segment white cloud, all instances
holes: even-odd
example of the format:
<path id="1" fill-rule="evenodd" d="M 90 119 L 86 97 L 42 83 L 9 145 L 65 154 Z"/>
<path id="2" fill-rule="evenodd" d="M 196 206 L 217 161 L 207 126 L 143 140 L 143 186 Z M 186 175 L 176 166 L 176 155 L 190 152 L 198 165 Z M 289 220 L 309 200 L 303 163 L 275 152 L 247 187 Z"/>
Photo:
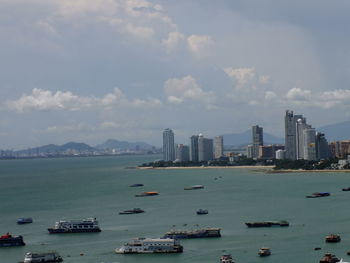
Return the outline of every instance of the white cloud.
<path id="1" fill-rule="evenodd" d="M 106 107 L 110 109 L 117 108 L 127 108 L 146 109 L 160 107 L 162 104 L 160 100 L 156 98 L 148 98 L 144 100 L 136 99 L 128 100 L 120 89 L 115 88 L 112 93 L 107 94 L 101 98 L 97 98 L 92 96 L 88 97 L 80 97 L 70 92 L 66 92 L 58 91 L 54 93 L 50 91 L 34 88 L 31 95 L 23 95 L 17 100 L 9 100 L 5 102 L 5 106 L 8 110 L 20 113 L 35 111 L 80 111 L 93 108 L 102 109 Z"/>
<path id="2" fill-rule="evenodd" d="M 249 83 L 251 88 L 254 84 L 254 88 L 256 83 L 252 83 L 257 81 L 257 75 L 254 68 L 236 68 L 228 67 L 223 69 L 226 74 L 232 79 L 234 80 L 236 85 L 235 87 L 239 89 L 246 87 L 247 83 L 248 85 Z M 266 76 L 264 76 L 263 81 L 264 81 L 268 80 Z"/>
<path id="3" fill-rule="evenodd" d="M 171 52 L 174 51 L 185 38 L 185 36 L 179 32 L 175 31 L 176 32 L 171 32 L 168 34 L 168 38 L 162 40 L 162 44 L 165 48 L 167 52 Z"/>
<path id="4" fill-rule="evenodd" d="M 197 57 L 205 57 L 210 55 L 211 48 L 213 47 L 214 43 L 213 39 L 208 35 L 190 35 L 187 39 L 187 41 L 188 47 L 191 53 Z"/>
<path id="5" fill-rule="evenodd" d="M 297 101 L 306 101 L 310 98 L 311 92 L 310 90 L 304 90 L 300 88 L 296 87 L 295 87 L 291 89 L 290 89 L 286 95 L 286 97 L 288 100 Z"/>
<path id="6" fill-rule="evenodd" d="M 89 15 L 97 14 L 114 15 L 117 10 L 118 5 L 116 1 L 112 0 L 95 0 L 91 1 L 85 0 L 73 0 L 75 1 L 67 0 L 57 0 L 53 2 L 57 5 L 58 9 L 57 11 L 58 15 L 70 17 L 74 16 Z"/>
<path id="7" fill-rule="evenodd" d="M 207 92 L 203 90 L 197 82 L 196 79 L 189 75 L 181 79 L 175 78 L 169 79 L 165 82 L 164 86 L 164 90 L 168 100 L 171 103 L 178 104 L 183 102 L 187 100 L 192 100 L 197 101 L 213 106 L 212 104 L 215 99 L 213 92 Z"/>

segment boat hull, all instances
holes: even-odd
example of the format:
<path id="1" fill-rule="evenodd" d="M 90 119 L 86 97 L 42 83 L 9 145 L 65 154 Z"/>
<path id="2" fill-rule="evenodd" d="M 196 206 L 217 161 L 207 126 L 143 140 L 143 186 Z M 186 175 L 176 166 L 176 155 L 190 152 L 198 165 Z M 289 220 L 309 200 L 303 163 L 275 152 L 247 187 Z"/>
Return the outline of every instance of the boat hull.
<path id="1" fill-rule="evenodd" d="M 48 228 L 49 233 L 52 234 L 57 234 L 74 233 L 94 233 L 101 232 L 101 229 L 58 229 Z"/>

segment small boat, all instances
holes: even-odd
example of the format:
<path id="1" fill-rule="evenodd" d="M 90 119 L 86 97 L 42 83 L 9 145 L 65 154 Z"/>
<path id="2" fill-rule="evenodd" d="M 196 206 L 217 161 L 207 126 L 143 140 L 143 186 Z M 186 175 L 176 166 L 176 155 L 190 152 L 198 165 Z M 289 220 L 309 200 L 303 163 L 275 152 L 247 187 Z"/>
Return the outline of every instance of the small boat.
<path id="1" fill-rule="evenodd" d="M 350 187 L 346 187 L 348 188 L 343 188 L 342 191 L 350 191 Z"/>
<path id="2" fill-rule="evenodd" d="M 150 192 L 144 192 L 140 194 L 135 195 L 136 197 L 140 197 L 151 196 L 159 195 L 159 193 L 157 192 L 152 191 Z"/>
<path id="3" fill-rule="evenodd" d="M 323 258 L 320 259 L 319 263 L 336 263 L 340 261 L 336 256 L 330 253 L 326 253 Z"/>
<path id="4" fill-rule="evenodd" d="M 266 256 L 270 256 L 271 255 L 271 251 L 270 249 L 266 247 L 263 247 L 259 250 L 258 255 L 262 257 Z"/>
<path id="5" fill-rule="evenodd" d="M 144 184 L 136 183 L 138 184 L 133 184 L 129 186 L 131 187 L 140 187 L 144 186 Z"/>
<path id="6" fill-rule="evenodd" d="M 279 220 L 281 221 L 269 221 L 253 222 L 249 222 L 245 223 L 248 227 L 252 228 L 263 227 L 270 227 L 277 226 L 284 227 L 289 226 L 289 222 L 288 222 L 284 220 Z"/>
<path id="7" fill-rule="evenodd" d="M 133 214 L 144 213 L 145 211 L 139 208 L 135 208 L 131 210 L 125 210 L 121 212 L 118 213 L 120 214 Z"/>
<path id="8" fill-rule="evenodd" d="M 55 252 L 39 253 L 35 253 L 29 252 L 25 254 L 24 263 L 47 263 L 62 262 L 63 260 L 61 256 L 57 253 Z"/>
<path id="9" fill-rule="evenodd" d="M 340 236 L 335 234 L 331 234 L 331 235 L 326 236 L 325 241 L 329 243 L 336 243 L 341 241 L 341 240 Z"/>
<path id="10" fill-rule="evenodd" d="M 196 211 L 197 215 L 203 215 L 208 214 L 208 210 L 202 209 L 200 209 Z"/>
<path id="11" fill-rule="evenodd" d="M 17 224 L 28 224 L 33 222 L 32 218 L 18 218 L 17 220 Z"/>
<path id="12" fill-rule="evenodd" d="M 202 185 L 196 185 L 189 187 L 185 187 L 184 190 L 191 190 L 204 189 L 204 186 Z"/>
<path id="13" fill-rule="evenodd" d="M 314 193 L 311 195 L 306 196 L 306 198 L 316 198 L 330 196 L 330 193 L 328 192 L 317 192 L 315 193 Z"/>
<path id="14" fill-rule="evenodd" d="M 231 255 L 229 254 L 225 254 L 220 257 L 220 262 L 223 263 L 234 263 L 234 262 Z"/>

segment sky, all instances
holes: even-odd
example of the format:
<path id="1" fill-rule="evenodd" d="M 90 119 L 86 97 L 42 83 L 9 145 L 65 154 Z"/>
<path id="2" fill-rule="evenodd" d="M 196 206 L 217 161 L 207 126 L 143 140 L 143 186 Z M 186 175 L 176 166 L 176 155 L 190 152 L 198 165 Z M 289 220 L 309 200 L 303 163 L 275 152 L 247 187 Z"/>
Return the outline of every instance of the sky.
<path id="1" fill-rule="evenodd" d="M 188 143 L 190 135 L 202 133 L 207 137 L 242 132 L 257 124 L 263 127 L 264 131 L 283 138 L 284 131 L 283 117 L 286 109 L 293 110 L 295 114 L 303 114 L 314 127 L 350 120 L 350 15 L 350 0 L 310 0 L 306 1 L 284 0 L 179 0 L 175 1 L 149 0 L 0 0 L 0 149 L 20 149 L 52 143 L 63 144 L 70 141 L 84 142 L 95 146 L 110 138 L 131 141 L 144 141 L 157 146 L 161 145 L 162 132 L 166 127 L 174 130 L 176 143 Z"/>

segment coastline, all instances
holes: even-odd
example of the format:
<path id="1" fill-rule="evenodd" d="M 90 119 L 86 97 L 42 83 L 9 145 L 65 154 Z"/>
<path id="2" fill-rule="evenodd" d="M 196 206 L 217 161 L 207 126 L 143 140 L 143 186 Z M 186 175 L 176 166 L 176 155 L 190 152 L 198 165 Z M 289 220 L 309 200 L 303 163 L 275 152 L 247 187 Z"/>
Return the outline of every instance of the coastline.
<path id="1" fill-rule="evenodd" d="M 290 169 L 280 170 L 274 170 L 272 169 L 276 166 L 272 165 L 270 166 L 261 166 L 263 165 L 253 166 L 246 165 L 242 166 L 200 166 L 178 167 L 135 167 L 136 169 L 145 170 L 180 170 L 201 169 L 250 169 L 267 173 L 271 174 L 288 173 L 350 173 L 350 169 L 336 170 L 329 169 L 321 170 L 294 170 Z"/>

